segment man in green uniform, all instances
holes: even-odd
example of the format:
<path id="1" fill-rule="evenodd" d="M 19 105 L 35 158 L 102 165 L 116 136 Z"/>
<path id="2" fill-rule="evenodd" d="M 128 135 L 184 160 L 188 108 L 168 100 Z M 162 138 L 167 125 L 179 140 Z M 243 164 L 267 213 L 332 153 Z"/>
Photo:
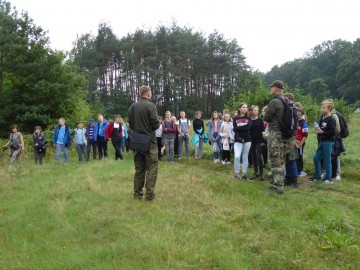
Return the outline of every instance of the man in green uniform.
<path id="1" fill-rule="evenodd" d="M 284 140 L 282 134 L 280 130 L 280 123 L 283 117 L 284 107 L 283 103 L 278 97 L 283 97 L 282 95 L 284 87 L 284 83 L 279 80 L 275 80 L 269 87 L 270 87 L 271 94 L 274 98 L 270 102 L 263 118 L 263 120 L 269 122 L 268 129 L 269 129 L 268 146 L 270 166 L 273 178 L 273 184 L 270 190 L 269 194 L 283 194 L 283 190 L 285 177 L 284 147 Z"/>
<path id="2" fill-rule="evenodd" d="M 140 99 L 129 108 L 129 127 L 134 133 L 145 134 L 151 136 L 151 141 L 150 150 L 146 152 L 134 152 L 135 175 L 134 178 L 134 199 L 142 199 L 143 195 L 143 190 L 144 184 L 146 189 L 145 200 L 150 201 L 154 200 L 154 191 L 157 178 L 158 168 L 158 152 L 155 132 L 159 127 L 160 123 L 158 119 L 157 108 L 150 100 L 152 97 L 152 93 L 150 87 L 146 86 L 142 86 L 139 91 Z"/>

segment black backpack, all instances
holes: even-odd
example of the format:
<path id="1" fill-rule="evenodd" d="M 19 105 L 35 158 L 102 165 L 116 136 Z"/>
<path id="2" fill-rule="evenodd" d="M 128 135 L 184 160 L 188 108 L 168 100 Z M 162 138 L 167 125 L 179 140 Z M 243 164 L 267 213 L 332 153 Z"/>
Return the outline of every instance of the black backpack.
<path id="1" fill-rule="evenodd" d="M 349 135 L 349 129 L 346 121 L 342 115 L 341 113 L 337 112 L 336 113 L 337 117 L 338 115 L 340 126 L 340 134 L 339 134 L 341 138 L 347 138 Z"/>
<path id="2" fill-rule="evenodd" d="M 284 106 L 284 109 L 282 121 L 280 123 L 280 130 L 284 138 L 290 138 L 295 135 L 296 135 L 298 122 L 298 114 L 297 116 L 298 108 L 292 103 L 291 103 L 286 99 L 282 97 L 277 97 L 277 99 L 281 100 Z"/>

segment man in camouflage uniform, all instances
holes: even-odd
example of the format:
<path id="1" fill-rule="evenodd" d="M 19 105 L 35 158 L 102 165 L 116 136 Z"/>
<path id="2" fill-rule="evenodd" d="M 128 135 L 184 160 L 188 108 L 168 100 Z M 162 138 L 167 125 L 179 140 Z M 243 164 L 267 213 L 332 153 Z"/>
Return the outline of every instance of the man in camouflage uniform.
<path id="1" fill-rule="evenodd" d="M 284 106 L 282 102 L 279 98 L 283 98 L 282 94 L 284 87 L 284 82 L 278 80 L 269 85 L 271 93 L 274 98 L 270 102 L 263 118 L 263 120 L 269 122 L 268 128 L 269 132 L 268 142 L 269 160 L 270 166 L 273 179 L 273 184 L 270 189 L 269 195 L 274 193 L 279 194 L 283 194 L 284 183 L 285 177 L 285 165 L 284 156 L 292 150 L 294 146 L 294 138 L 287 139 L 283 138 L 282 134 L 280 130 L 280 122 L 282 121 L 284 109 Z"/>
<path id="2" fill-rule="evenodd" d="M 146 86 L 142 86 L 140 89 L 140 99 L 129 108 L 129 128 L 136 133 L 145 134 L 151 136 L 151 144 L 149 152 L 134 152 L 135 175 L 134 178 L 134 199 L 142 199 L 143 195 L 143 190 L 144 184 L 146 189 L 145 199 L 151 202 L 154 198 L 154 191 L 157 178 L 158 168 L 158 155 L 157 142 L 155 132 L 159 127 L 160 123 L 158 119 L 156 104 L 151 103 L 152 93 L 150 87 Z"/>

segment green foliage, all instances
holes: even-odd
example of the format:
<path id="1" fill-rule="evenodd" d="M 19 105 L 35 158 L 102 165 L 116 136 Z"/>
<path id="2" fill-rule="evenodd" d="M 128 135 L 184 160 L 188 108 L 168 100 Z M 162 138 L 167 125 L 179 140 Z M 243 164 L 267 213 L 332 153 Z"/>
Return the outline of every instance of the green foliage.
<path id="1" fill-rule="evenodd" d="M 347 41 L 340 40 L 328 41 L 314 47 L 307 55 L 302 58 L 293 60 L 286 63 L 279 67 L 275 65 L 268 74 L 263 74 L 263 80 L 266 85 L 277 79 L 282 79 L 292 88 L 298 86 L 303 89 L 305 94 L 310 94 L 319 100 L 326 98 L 330 96 L 337 99 L 344 98 L 350 105 L 360 99 L 360 75 L 359 71 L 360 67 L 360 38 L 352 43 Z"/>
<path id="2" fill-rule="evenodd" d="M 84 88 L 86 82 L 83 76 L 79 74 L 76 67 L 70 61 L 64 62 L 64 53 L 51 51 L 48 47 L 48 39 L 42 28 L 35 25 L 25 12 L 20 16 L 16 10 L 12 10 L 8 2 L 0 1 L 0 28 L 6 30 L 0 32 L 0 126 L 3 130 L 12 123 L 18 123 L 23 131 L 32 131 L 35 125 L 40 125 L 44 128 L 61 116 L 73 121 L 90 116 L 90 108 L 85 101 Z"/>
<path id="3" fill-rule="evenodd" d="M 164 96 L 157 104 L 161 113 L 169 109 L 177 115 L 181 109 L 191 113 L 198 110 L 208 116 L 212 110 L 222 110 L 226 101 L 228 89 L 233 89 L 235 94 L 242 91 L 256 89 L 260 84 L 258 78 L 251 73 L 242 54 L 242 49 L 235 40 L 228 40 L 222 35 L 217 32 L 211 33 L 208 37 L 187 27 L 181 28 L 175 22 L 168 27 L 159 25 L 155 31 L 139 29 L 125 37 L 118 38 L 114 35 L 110 26 L 106 24 L 100 24 L 97 35 L 85 34 L 77 40 L 71 54 L 72 59 L 87 79 L 86 91 L 92 104 L 100 100 L 104 105 L 108 113 L 113 113 L 115 109 L 119 114 L 126 114 L 128 104 L 137 100 L 139 87 L 143 84 L 150 85 L 154 93 Z"/>

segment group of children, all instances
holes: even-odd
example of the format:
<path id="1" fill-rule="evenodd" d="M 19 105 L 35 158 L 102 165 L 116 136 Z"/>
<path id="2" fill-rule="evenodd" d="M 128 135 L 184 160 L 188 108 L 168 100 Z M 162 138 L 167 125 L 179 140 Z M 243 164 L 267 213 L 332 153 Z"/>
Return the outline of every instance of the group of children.
<path id="1" fill-rule="evenodd" d="M 111 141 L 115 151 L 115 159 L 123 159 L 122 153 L 126 148 L 128 152 L 127 142 L 128 138 L 127 126 L 121 115 L 115 115 L 114 120 L 110 123 L 104 118 L 102 114 L 99 114 L 95 123 L 94 119 L 89 119 L 88 124 L 85 128 L 84 123 L 80 121 L 75 129 L 71 131 L 64 118 L 60 118 L 54 132 L 53 140 L 52 142 L 56 150 L 56 163 L 61 163 L 62 154 L 64 157 L 64 162 L 67 163 L 69 159 L 68 154 L 68 150 L 73 142 L 75 144 L 78 156 L 80 162 L 85 161 L 89 161 L 91 152 L 94 159 L 99 158 L 100 160 L 108 157 L 108 142 Z M 5 151 L 10 145 L 10 166 L 15 162 L 16 158 L 24 153 L 24 142 L 23 135 L 20 133 L 17 125 L 13 125 L 9 141 L 2 147 Z M 34 160 L 36 164 L 42 164 L 44 156 L 46 152 L 46 142 L 45 137 L 40 126 L 36 126 L 32 138 L 33 138 Z"/>
<path id="2" fill-rule="evenodd" d="M 122 151 L 124 152 L 126 143 L 128 138 L 127 126 L 121 115 L 115 115 L 113 121 L 109 122 L 105 119 L 102 114 L 98 114 L 96 123 L 93 119 L 89 119 L 87 127 L 84 129 L 83 122 L 79 122 L 76 128 L 71 133 L 63 118 L 59 118 L 59 123 L 55 130 L 53 141 L 53 144 L 56 145 L 56 159 L 57 163 L 61 163 L 61 153 L 64 153 L 64 161 L 68 163 L 68 153 L 67 149 L 71 146 L 71 137 L 76 145 L 79 161 L 89 161 L 91 152 L 93 156 L 93 160 L 97 158 L 97 153 L 100 160 L 108 157 L 108 142 L 111 141 L 115 151 L 115 160 L 123 159 Z"/>
<path id="3" fill-rule="evenodd" d="M 165 154 L 169 163 L 173 163 L 175 154 L 180 160 L 185 146 L 186 157 L 190 158 L 189 149 L 191 132 L 193 132 L 192 140 L 195 150 L 195 159 L 202 159 L 203 144 L 209 142 L 212 147 L 214 164 L 219 163 L 226 165 L 231 164 L 231 155 L 234 155 L 234 168 L 235 178 L 245 180 L 258 178 L 260 182 L 264 180 L 264 170 L 267 166 L 268 154 L 267 144 L 268 130 L 268 123 L 261 120 L 267 109 L 266 105 L 260 112 L 258 106 L 254 105 L 250 107 L 244 102 L 239 104 L 238 109 L 230 115 L 230 111 L 225 109 L 222 114 L 214 111 L 210 120 L 206 124 L 201 118 L 201 112 L 196 112 L 192 124 L 186 117 L 185 111 L 181 111 L 179 121 L 168 110 L 165 114 L 165 118 L 156 132 L 157 139 L 159 160 Z M 335 172 L 339 169 L 339 158 L 334 164 L 333 151 L 334 142 L 339 131 L 335 131 L 335 127 L 339 128 L 340 124 L 334 124 L 336 116 L 334 113 L 332 100 L 327 100 L 322 103 L 322 111 L 323 115 L 320 121 L 320 128 L 317 132 L 319 147 L 314 157 L 315 169 L 315 177 L 308 179 L 312 181 L 322 178 L 327 182 L 331 183 L 333 179 L 340 180 L 340 174 Z M 306 141 L 309 132 L 304 110 L 301 103 L 295 102 L 292 94 L 288 93 L 283 96 L 296 106 L 298 119 L 297 129 L 294 135 L 295 146 L 291 152 L 286 154 L 286 171 L 285 184 L 297 188 L 297 178 L 306 176 L 303 158 Z M 249 167 L 254 167 L 254 173 L 250 176 L 246 175 Z M 205 133 L 205 125 L 208 129 L 208 134 Z M 324 170 L 326 173 L 321 174 Z"/>
<path id="4" fill-rule="evenodd" d="M 195 160 L 202 159 L 204 144 L 208 143 L 212 146 L 214 164 L 219 163 L 226 165 L 231 164 L 231 155 L 234 154 L 234 167 L 235 177 L 244 180 L 248 178 L 247 172 L 249 167 L 254 167 L 254 173 L 249 177 L 250 181 L 258 177 L 259 181 L 264 181 L 264 170 L 267 166 L 268 154 L 267 145 L 268 123 L 262 120 L 262 116 L 266 113 L 267 106 L 263 107 L 259 116 L 259 106 L 254 105 L 250 107 L 242 101 L 231 117 L 229 110 L 223 110 L 222 114 L 214 111 L 210 120 L 206 123 L 201 119 L 202 115 L 200 111 L 196 112 L 192 123 L 186 116 L 185 112 L 181 111 L 178 121 L 168 110 L 156 133 L 159 159 L 166 155 L 168 163 L 173 163 L 175 154 L 181 160 L 184 147 L 186 158 L 190 159 L 190 143 L 191 133 L 193 133 L 191 142 L 195 149 Z M 96 122 L 91 118 L 85 128 L 83 122 L 79 122 L 76 128 L 72 132 L 66 123 L 64 118 L 60 118 L 54 132 L 53 143 L 56 148 L 56 162 L 60 164 L 62 153 L 66 162 L 68 162 L 68 150 L 72 142 L 76 145 L 79 161 L 89 161 L 91 152 L 94 159 L 108 158 L 108 142 L 111 141 L 115 151 L 115 159 L 123 159 L 122 153 L 127 145 L 128 139 L 128 132 L 126 123 L 120 115 L 116 115 L 110 124 L 100 113 Z M 321 105 L 322 116 L 318 124 L 315 128 L 317 134 L 319 145 L 314 157 L 315 171 L 314 177 L 307 179 L 311 182 L 322 179 L 327 183 L 332 183 L 333 179 L 340 180 L 340 172 L 339 155 L 334 158 L 334 145 L 339 138 L 340 125 L 332 100 L 324 100 Z M 292 184 L 297 188 L 297 182 L 293 180 L 299 176 L 305 176 L 303 157 L 305 144 L 308 134 L 308 129 L 303 106 L 298 102 L 294 102 L 293 94 L 284 94 L 285 98 L 294 103 L 298 110 L 298 126 L 295 136 L 295 149 L 286 156 L 286 176 L 285 183 Z M 11 150 L 10 159 L 10 166 L 24 151 L 24 140 L 16 125 L 14 125 L 8 142 L 3 146 L 4 151 L 9 145 Z M 36 126 L 33 136 L 34 159 L 36 164 L 42 164 L 46 149 L 46 142 L 40 126 Z M 208 133 L 205 132 L 205 125 L 208 129 Z"/>

